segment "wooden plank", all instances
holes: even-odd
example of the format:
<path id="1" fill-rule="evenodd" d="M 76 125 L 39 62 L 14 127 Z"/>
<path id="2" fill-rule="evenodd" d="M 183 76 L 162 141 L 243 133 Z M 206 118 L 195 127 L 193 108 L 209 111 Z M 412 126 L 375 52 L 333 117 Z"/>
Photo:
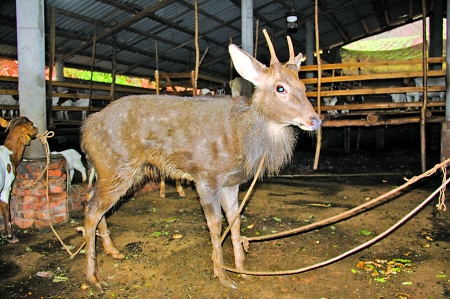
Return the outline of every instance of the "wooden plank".
<path id="1" fill-rule="evenodd" d="M 350 68 L 369 67 L 380 66 L 405 65 L 410 65 L 414 64 L 418 65 L 422 65 L 422 58 L 417 59 L 398 60 L 384 61 L 380 61 L 358 62 L 351 63 L 331 64 L 322 64 L 321 69 L 325 70 L 341 69 Z M 440 63 L 445 62 L 445 57 L 428 57 L 428 63 Z M 300 72 L 317 71 L 317 65 L 309 65 L 307 66 L 301 66 Z"/>
<path id="2" fill-rule="evenodd" d="M 362 75 L 346 76 L 326 77 L 322 77 L 321 81 L 322 83 L 339 82 L 355 81 L 374 80 L 393 79 L 397 78 L 404 79 L 402 78 L 418 77 L 422 77 L 423 73 L 422 71 L 415 71 L 413 72 L 398 72 L 390 73 L 374 74 Z M 431 70 L 428 73 L 428 77 L 446 76 L 446 70 Z M 306 79 L 300 80 L 305 84 L 317 84 L 317 78 L 310 78 Z"/>
<path id="3" fill-rule="evenodd" d="M 322 123 L 322 127 L 342 127 L 357 126 L 359 127 L 364 126 L 368 127 L 369 126 L 376 126 L 397 125 L 415 123 L 420 123 L 420 116 L 414 116 L 416 117 L 411 117 L 388 119 L 381 119 L 374 123 L 369 123 L 366 119 L 352 120 L 345 119 L 339 120 L 324 120 Z M 427 123 L 444 123 L 444 116 L 433 116 L 426 120 Z"/>
<path id="4" fill-rule="evenodd" d="M 409 92 L 422 92 L 424 87 L 380 87 L 378 88 L 365 88 L 357 89 L 339 90 L 321 91 L 321 97 L 336 96 L 358 95 L 381 94 L 404 93 Z M 446 91 L 446 86 L 427 86 L 428 92 L 433 91 Z M 310 92 L 306 92 L 306 97 L 317 97 L 317 91 L 312 91 Z"/>
<path id="5" fill-rule="evenodd" d="M 392 109 L 399 109 L 414 108 L 418 108 L 422 106 L 422 102 L 411 102 L 399 103 L 388 102 L 384 103 L 372 103 L 352 104 L 344 105 L 326 106 L 322 105 L 320 109 L 326 111 L 331 110 L 369 110 Z M 427 107 L 445 107 L 445 101 L 433 101 L 428 103 Z M 313 106 L 316 111 L 318 106 Z"/>

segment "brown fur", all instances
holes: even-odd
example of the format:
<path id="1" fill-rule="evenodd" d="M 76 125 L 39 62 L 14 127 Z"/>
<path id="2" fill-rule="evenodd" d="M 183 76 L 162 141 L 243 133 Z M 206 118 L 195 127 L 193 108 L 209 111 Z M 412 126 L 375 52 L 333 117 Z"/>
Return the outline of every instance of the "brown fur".
<path id="1" fill-rule="evenodd" d="M 12 152 L 10 156 L 10 162 L 12 165 L 12 169 L 10 164 L 7 165 L 7 170 L 10 174 L 11 170 L 15 173 L 17 166 L 22 159 L 25 146 L 29 145 L 31 140 L 34 139 L 38 131 L 32 122 L 27 117 L 17 117 L 8 122 L 2 118 L 0 118 L 0 125 L 10 131 L 9 132 L 3 145 Z M 0 209 L 1 209 L 5 224 L 5 229 L 7 237 L 7 241 L 11 243 L 15 243 L 19 241 L 12 231 L 11 222 L 10 205 L 10 201 L 7 203 L 0 201 Z"/>
<path id="2" fill-rule="evenodd" d="M 164 177 L 194 181 L 209 227 L 213 249 L 212 258 L 215 263 L 223 263 L 220 239 L 222 216 L 222 208 L 229 222 L 238 209 L 238 197 L 239 185 L 253 177 L 264 153 L 268 153 L 260 176 L 277 173 L 290 159 L 296 136 L 290 125 L 299 126 L 307 131 L 319 128 L 321 122 L 305 95 L 305 86 L 298 78 L 298 64 L 301 56 L 294 57 L 292 49 L 290 62 L 285 66 L 272 57 L 271 67 L 268 68 L 232 44 L 229 51 L 240 75 L 257 86 L 252 99 L 227 97 L 215 98 L 207 97 L 189 98 L 143 95 L 125 97 L 112 103 L 100 112 L 89 116 L 82 129 L 82 147 L 98 174 L 94 194 L 86 208 L 85 229 L 87 269 L 86 274 L 90 283 L 101 289 L 102 282 L 98 276 L 95 255 L 95 230 L 97 226 L 106 252 L 117 258 L 125 258 L 114 246 L 109 235 L 104 214 L 132 189 L 141 185 L 147 178 L 157 176 L 158 172 Z M 245 256 L 240 241 L 240 222 L 238 217 L 231 230 L 232 241 L 237 269 L 244 269 Z M 214 263 L 214 273 L 225 287 L 236 287 L 235 282 L 231 280 L 223 269 Z"/>

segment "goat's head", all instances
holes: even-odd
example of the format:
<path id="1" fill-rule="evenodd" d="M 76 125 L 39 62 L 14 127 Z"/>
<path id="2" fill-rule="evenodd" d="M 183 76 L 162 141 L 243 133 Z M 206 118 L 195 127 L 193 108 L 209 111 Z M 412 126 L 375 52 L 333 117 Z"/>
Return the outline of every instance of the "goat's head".
<path id="1" fill-rule="evenodd" d="M 289 61 L 285 64 L 280 63 L 275 53 L 274 48 L 266 31 L 267 30 L 263 30 L 268 44 L 271 55 L 270 67 L 266 67 L 250 55 L 243 51 L 233 44 L 229 46 L 229 51 L 235 67 L 238 73 L 244 78 L 254 84 L 256 88 L 252 100 L 255 104 L 259 106 L 258 110 L 264 118 L 273 121 L 273 125 L 283 126 L 290 125 L 298 126 L 304 130 L 317 130 L 321 124 L 321 120 L 311 105 L 305 94 L 306 88 L 299 78 L 298 73 L 302 56 L 301 54 L 295 56 L 291 39 L 287 37 L 290 55 Z"/>
<path id="2" fill-rule="evenodd" d="M 38 130 L 34 124 L 26 117 L 20 116 L 8 121 L 0 117 L 0 125 L 6 129 L 6 131 L 14 132 L 17 138 L 19 138 L 20 142 L 25 145 L 29 145 L 31 140 L 35 139 L 37 134 L 38 134 Z"/>

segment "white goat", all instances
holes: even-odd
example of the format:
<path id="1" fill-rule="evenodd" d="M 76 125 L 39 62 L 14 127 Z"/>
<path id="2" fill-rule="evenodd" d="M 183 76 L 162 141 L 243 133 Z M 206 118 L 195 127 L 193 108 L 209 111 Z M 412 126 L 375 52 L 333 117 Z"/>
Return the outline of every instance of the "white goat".
<path id="1" fill-rule="evenodd" d="M 335 106 L 335 105 L 337 102 L 337 98 L 336 96 L 334 97 L 325 97 L 323 98 L 325 106 Z M 327 113 L 330 114 L 338 114 L 338 111 L 336 110 L 327 110 Z"/>
<path id="2" fill-rule="evenodd" d="M 14 106 L 18 105 L 18 100 L 13 97 L 15 96 L 2 94 L 0 96 L 0 105 L 9 105 Z M 2 110 L 2 118 L 4 118 L 8 112 L 8 114 L 7 116 L 12 118 L 16 114 L 14 110 Z"/>
<path id="3" fill-rule="evenodd" d="M 73 102 L 73 106 L 76 107 L 88 107 L 89 105 L 89 99 L 85 98 L 81 98 Z M 87 117 L 87 111 L 83 110 L 82 113 L 82 120 L 85 120 Z"/>
<path id="4" fill-rule="evenodd" d="M 79 154 L 76 150 L 72 149 L 68 149 L 60 152 L 54 151 L 51 152 L 51 154 L 60 154 L 64 156 L 69 167 L 69 175 L 70 181 L 71 183 L 74 175 L 74 171 L 76 170 L 80 172 L 82 176 L 82 181 L 85 182 L 87 177 L 86 174 L 86 170 L 81 160 L 81 154 Z"/>
<path id="5" fill-rule="evenodd" d="M 427 79 L 427 86 L 445 86 L 446 82 L 445 77 L 432 77 Z M 423 99 L 423 93 L 421 92 L 410 92 L 406 93 L 407 102 L 418 102 L 422 97 Z M 437 91 L 435 92 L 428 92 L 427 94 L 428 98 L 432 99 L 433 100 L 439 97 L 439 101 L 444 101 L 446 93 L 442 91 Z M 423 77 L 418 77 L 414 79 L 415 85 L 416 86 L 424 87 L 423 86 Z"/>
<path id="6" fill-rule="evenodd" d="M 236 77 L 236 78 L 230 81 L 229 82 L 229 83 L 231 90 L 232 97 L 240 96 L 251 97 L 253 93 L 254 89 L 254 87 L 252 83 L 248 81 L 241 77 Z"/>

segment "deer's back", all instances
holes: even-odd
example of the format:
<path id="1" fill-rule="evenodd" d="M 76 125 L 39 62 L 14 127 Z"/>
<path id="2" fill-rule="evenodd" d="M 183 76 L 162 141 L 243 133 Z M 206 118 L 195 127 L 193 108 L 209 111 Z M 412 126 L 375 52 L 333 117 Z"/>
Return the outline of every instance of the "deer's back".
<path id="1" fill-rule="evenodd" d="M 155 166 L 172 177 L 184 177 L 192 179 L 201 175 L 213 169 L 218 173 L 233 171 L 242 159 L 240 151 L 241 146 L 236 127 L 236 120 L 243 115 L 248 108 L 245 102 L 241 102 L 228 98 L 213 99 L 191 98 L 185 98 L 169 96 L 129 96 L 114 102 L 101 111 L 90 116 L 85 123 L 82 130 L 82 146 L 85 152 L 92 161 L 96 169 L 105 167 L 109 171 L 116 171 L 112 168 L 127 165 L 131 168 L 139 168 L 146 164 Z"/>

